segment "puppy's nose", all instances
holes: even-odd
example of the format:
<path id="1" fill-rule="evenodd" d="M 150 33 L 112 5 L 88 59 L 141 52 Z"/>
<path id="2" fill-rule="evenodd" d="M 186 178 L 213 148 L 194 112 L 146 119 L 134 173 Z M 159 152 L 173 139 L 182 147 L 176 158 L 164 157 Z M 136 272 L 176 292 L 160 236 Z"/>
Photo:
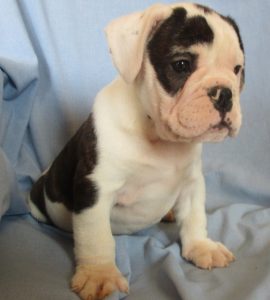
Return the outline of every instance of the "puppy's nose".
<path id="1" fill-rule="evenodd" d="M 222 113 L 226 113 L 230 111 L 231 111 L 233 105 L 232 100 L 232 92 L 229 88 L 221 87 L 213 87 L 208 91 L 208 95 L 213 103 L 216 110 L 217 110 Z"/>

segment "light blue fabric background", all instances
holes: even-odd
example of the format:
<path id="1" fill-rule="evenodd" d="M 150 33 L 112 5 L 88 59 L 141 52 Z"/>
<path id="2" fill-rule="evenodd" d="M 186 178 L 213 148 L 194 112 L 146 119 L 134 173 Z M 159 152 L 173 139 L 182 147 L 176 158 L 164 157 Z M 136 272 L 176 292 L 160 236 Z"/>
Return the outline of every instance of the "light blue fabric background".
<path id="1" fill-rule="evenodd" d="M 116 73 L 110 59 L 103 29 L 109 21 L 121 15 L 145 8 L 156 1 L 148 0 L 98 0 L 57 1 L 43 0 L 0 0 L 0 213 L 2 217 L 0 224 L 0 299 L 77 299 L 76 295 L 69 291 L 68 284 L 73 271 L 72 236 L 45 225 L 39 224 L 28 214 L 25 197 L 33 182 L 48 165 L 90 112 L 95 95 L 102 87 L 113 79 Z M 228 139 L 224 143 L 206 145 L 204 153 L 204 170 L 207 186 L 207 207 L 210 237 L 223 241 L 235 254 L 238 259 L 228 269 L 208 271 L 199 270 L 181 258 L 176 228 L 172 225 L 160 224 L 131 236 L 117 236 L 117 263 L 130 282 L 131 294 L 126 298 L 130 300 L 153 299 L 218 300 L 222 299 L 253 300 L 270 300 L 270 292 L 270 117 L 269 83 L 270 75 L 270 0 L 230 0 L 226 1 L 202 0 L 201 3 L 212 7 L 226 15 L 230 15 L 236 19 L 240 27 L 246 51 L 246 86 L 242 95 L 243 126 L 238 139 Z M 119 299 L 118 294 L 109 299 Z"/>

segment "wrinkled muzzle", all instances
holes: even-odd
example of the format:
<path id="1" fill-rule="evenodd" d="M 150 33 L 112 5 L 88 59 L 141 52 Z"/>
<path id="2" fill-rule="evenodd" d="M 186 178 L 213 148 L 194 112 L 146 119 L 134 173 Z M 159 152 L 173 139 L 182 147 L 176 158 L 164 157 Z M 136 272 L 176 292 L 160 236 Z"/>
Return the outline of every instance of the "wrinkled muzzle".
<path id="1" fill-rule="evenodd" d="M 219 141 L 228 136 L 235 136 L 239 131 L 241 124 L 241 112 L 239 102 L 239 89 L 233 85 L 233 81 L 227 78 L 217 77 L 207 77 L 206 79 L 197 83 L 191 80 L 192 78 L 187 82 L 182 91 L 177 94 L 174 99 L 174 105 L 168 110 L 160 110 L 164 113 L 161 117 L 167 130 L 176 137 L 181 140 L 196 141 Z"/>

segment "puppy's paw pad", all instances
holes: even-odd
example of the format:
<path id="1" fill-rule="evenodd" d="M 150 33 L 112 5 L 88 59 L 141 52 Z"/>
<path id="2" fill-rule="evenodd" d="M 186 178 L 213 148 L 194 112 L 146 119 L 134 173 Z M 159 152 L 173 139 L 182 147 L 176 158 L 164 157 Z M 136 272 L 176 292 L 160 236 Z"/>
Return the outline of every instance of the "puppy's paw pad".
<path id="1" fill-rule="evenodd" d="M 192 262 L 198 267 L 204 269 L 211 269 L 217 267 L 228 267 L 229 263 L 235 260 L 234 256 L 223 244 L 213 241 L 209 239 L 204 239 L 206 240 L 202 240 L 194 242 L 185 249 L 183 253 L 183 257 Z"/>
<path id="2" fill-rule="evenodd" d="M 82 300 L 100 300 L 111 294 L 115 291 L 120 291 L 124 293 L 128 293 L 129 289 L 127 280 L 125 279 L 115 265 L 111 264 L 104 265 L 82 265 L 77 267 L 76 272 L 71 282 L 71 286 L 72 290 L 78 294 Z"/>

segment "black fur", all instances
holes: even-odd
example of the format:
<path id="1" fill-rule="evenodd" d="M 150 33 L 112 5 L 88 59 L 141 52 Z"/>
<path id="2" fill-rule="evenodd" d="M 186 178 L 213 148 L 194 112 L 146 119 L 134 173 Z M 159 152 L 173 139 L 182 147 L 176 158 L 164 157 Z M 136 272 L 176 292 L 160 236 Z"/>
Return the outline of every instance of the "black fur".
<path id="1" fill-rule="evenodd" d="M 243 68 L 241 74 L 240 89 L 242 90 L 243 87 L 245 82 L 245 68 Z"/>
<path id="2" fill-rule="evenodd" d="M 187 18 L 187 11 L 183 8 L 178 8 L 173 11 L 171 16 L 161 24 L 157 31 L 151 39 L 148 45 L 149 58 L 155 69 L 158 78 L 163 87 L 168 93 L 173 95 L 177 93 L 180 88 L 184 85 L 187 79 L 196 68 L 197 55 L 188 52 L 188 48 L 192 45 L 206 43 L 211 44 L 214 38 L 214 34 L 206 20 L 203 16 L 198 16 Z M 172 55 L 172 49 L 176 46 L 180 47 L 184 50 L 179 53 L 179 58 L 188 53 L 191 61 L 191 72 L 183 74 L 176 74 L 170 64 L 175 60 L 175 53 Z"/>
<path id="3" fill-rule="evenodd" d="M 46 174 L 42 176 L 40 180 L 36 182 L 32 189 L 31 196 L 34 203 L 38 202 L 36 198 L 41 196 L 41 192 L 33 194 L 35 190 L 45 187 L 46 194 L 52 202 L 59 202 L 64 204 L 68 210 L 77 213 L 88 207 L 93 206 L 97 200 L 97 196 L 98 190 L 96 184 L 91 180 L 85 177 L 92 172 L 97 162 L 97 158 L 96 143 L 97 141 L 94 128 L 94 121 L 92 115 L 90 115 L 77 132 L 67 144 L 54 161 L 52 165 Z M 42 210 L 42 206 L 38 205 L 39 209 Z"/>

